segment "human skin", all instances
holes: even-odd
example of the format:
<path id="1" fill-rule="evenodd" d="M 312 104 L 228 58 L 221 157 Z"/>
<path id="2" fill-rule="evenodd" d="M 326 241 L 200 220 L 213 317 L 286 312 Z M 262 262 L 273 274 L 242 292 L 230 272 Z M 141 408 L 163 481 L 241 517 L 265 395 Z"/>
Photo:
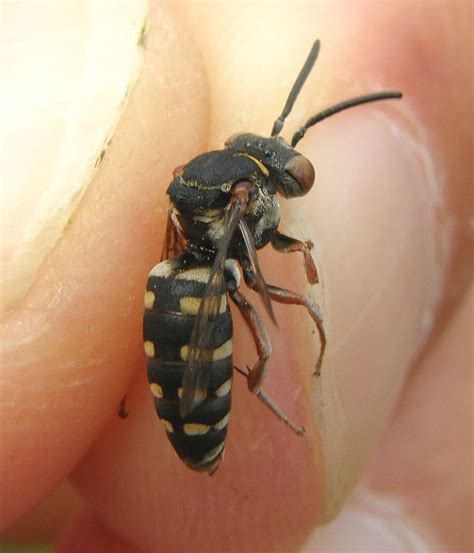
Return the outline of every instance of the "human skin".
<path id="1" fill-rule="evenodd" d="M 469 387 L 469 350 L 459 338 L 470 323 L 463 310 L 444 331 L 460 300 L 469 301 L 465 291 L 470 274 L 467 229 L 471 179 L 470 69 L 468 56 L 470 7 L 465 3 L 435 4 L 363 3 L 312 3 L 295 10 L 294 4 L 260 5 L 182 3 L 174 5 L 152 5 L 142 72 L 98 172 L 59 242 L 43 263 L 33 286 L 2 323 L 3 374 L 9 392 L 1 391 L 3 418 L 2 439 L 6 450 L 3 515 L 6 523 L 12 522 L 69 475 L 85 499 L 85 510 L 62 539 L 57 551 L 187 551 L 245 551 L 298 550 L 318 523 L 335 515 L 360 477 L 393 412 L 394 417 L 366 480 L 368 487 L 400 499 L 421 535 L 447 549 L 469 550 L 469 496 L 460 477 L 469 470 L 469 429 L 461 416 Z M 228 135 L 243 129 L 267 134 L 314 39 L 321 38 L 322 52 L 288 123 L 287 134 L 318 109 L 354 94 L 397 87 L 405 93 L 402 103 L 353 109 L 313 129 L 298 146 L 316 165 L 316 185 L 307 199 L 283 202 L 283 230 L 303 239 L 312 238 L 323 284 L 310 292 L 322 303 L 329 344 L 320 384 L 311 376 L 315 348 L 312 324 L 301 309 L 276 306 L 280 330 L 269 327 L 274 349 L 265 389 L 295 420 L 304 422 L 308 430 L 304 439 L 292 435 L 246 391 L 245 382 L 235 379 L 233 413 L 225 461 L 212 478 L 187 471 L 174 456 L 154 412 L 143 371 L 144 357 L 140 340 L 143 285 L 148 270 L 158 261 L 165 225 L 167 185 L 173 168 L 207 149 L 220 147 Z M 270 282 L 304 292 L 306 286 L 299 258 L 265 250 L 260 254 L 263 272 Z M 235 362 L 241 366 L 254 361 L 252 339 L 235 315 Z M 451 383 L 439 364 L 450 347 L 443 332 L 459 347 L 458 369 Z M 443 428 L 432 423 L 432 400 L 447 388 Z M 452 452 L 441 471 L 424 471 L 428 460 L 446 445 Z M 128 419 L 117 419 L 117 406 L 127 392 Z M 412 485 L 428 472 L 428 479 L 421 488 Z M 414 441 L 409 439 L 420 420 L 424 422 Z"/>

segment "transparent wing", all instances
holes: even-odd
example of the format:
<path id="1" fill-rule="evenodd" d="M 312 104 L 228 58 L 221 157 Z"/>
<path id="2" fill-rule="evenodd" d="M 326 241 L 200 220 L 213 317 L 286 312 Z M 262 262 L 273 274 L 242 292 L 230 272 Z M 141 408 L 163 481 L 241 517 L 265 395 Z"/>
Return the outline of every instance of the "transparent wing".
<path id="1" fill-rule="evenodd" d="M 163 261 L 174 257 L 183 251 L 185 246 L 184 242 L 174 221 L 172 217 L 172 207 L 168 211 L 167 222 L 165 234 L 165 238 L 163 244 L 161 257 L 161 261 Z"/>
<path id="2" fill-rule="evenodd" d="M 227 214 L 228 219 L 225 233 L 221 240 L 204 294 L 197 313 L 188 349 L 185 369 L 183 377 L 183 391 L 180 403 L 180 414 L 183 418 L 197 405 L 201 403 L 206 397 L 212 368 L 213 350 L 211 346 L 214 335 L 216 322 L 220 310 L 224 288 L 224 267 L 229 246 L 246 205 L 235 203 L 230 208 Z"/>
<path id="3" fill-rule="evenodd" d="M 256 285 L 256 289 L 261 296 L 265 308 L 273 323 L 277 325 L 272 305 L 267 286 L 260 269 L 256 250 L 251 232 L 243 218 L 239 220 L 239 227 L 241 231 L 250 261 L 252 263 L 253 267 Z"/>

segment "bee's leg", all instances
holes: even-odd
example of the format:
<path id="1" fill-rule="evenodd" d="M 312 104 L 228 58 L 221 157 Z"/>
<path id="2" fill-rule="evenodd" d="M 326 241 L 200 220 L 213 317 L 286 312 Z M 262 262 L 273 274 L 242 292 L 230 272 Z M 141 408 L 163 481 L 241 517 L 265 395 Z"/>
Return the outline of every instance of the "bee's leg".
<path id="1" fill-rule="evenodd" d="M 311 284 L 315 284 L 319 282 L 319 279 L 317 271 L 311 252 L 314 246 L 310 240 L 304 242 L 288 236 L 276 231 L 273 236 L 271 243 L 275 250 L 281 253 L 303 252 L 304 266 L 308 282 Z"/>
<path id="2" fill-rule="evenodd" d="M 319 306 L 310 298 L 286 289 L 280 288 L 272 285 L 266 284 L 267 292 L 270 299 L 279 303 L 287 304 L 300 305 L 304 306 L 316 325 L 320 339 L 320 351 L 315 370 L 314 375 L 320 376 L 322 363 L 326 347 L 327 341 L 323 323 L 323 318 Z M 248 287 L 258 292 L 258 288 L 253 271 L 248 260 L 244 258 L 241 261 L 245 281 Z"/>
<path id="3" fill-rule="evenodd" d="M 320 342 L 320 352 L 318 357 L 314 374 L 318 376 L 320 375 L 322 363 L 326 347 L 327 342 L 321 311 L 318 305 L 310 298 L 286 289 L 267 284 L 268 293 L 271 299 L 272 300 L 280 303 L 304 306 L 308 313 L 315 323 L 319 334 Z"/>
<path id="4" fill-rule="evenodd" d="M 230 293 L 231 300 L 235 303 L 243 317 L 253 336 L 257 352 L 258 358 L 253 368 L 247 376 L 248 387 L 251 392 L 255 393 L 260 389 L 267 370 L 267 363 L 272 351 L 272 347 L 267 333 L 255 309 L 240 292 L 234 291 Z"/>
<path id="5" fill-rule="evenodd" d="M 262 402 L 266 406 L 283 422 L 289 427 L 292 431 L 301 436 L 305 434 L 306 430 L 305 426 L 299 426 L 295 425 L 273 401 L 267 394 L 260 389 L 255 394 Z M 247 378 L 250 370 L 247 366 L 247 373 L 235 365 L 234 368 L 238 373 Z"/>
<path id="6" fill-rule="evenodd" d="M 241 293 L 236 290 L 229 290 L 229 294 L 232 300 L 237 306 L 253 335 L 257 351 L 258 358 L 252 370 L 248 369 L 247 373 L 235 367 L 238 372 L 246 377 L 249 390 L 258 398 L 282 421 L 291 429 L 299 435 L 304 434 L 305 429 L 292 423 L 279 407 L 261 390 L 261 386 L 266 373 L 268 360 L 271 354 L 272 350 L 269 338 L 265 329 L 256 311 Z"/>

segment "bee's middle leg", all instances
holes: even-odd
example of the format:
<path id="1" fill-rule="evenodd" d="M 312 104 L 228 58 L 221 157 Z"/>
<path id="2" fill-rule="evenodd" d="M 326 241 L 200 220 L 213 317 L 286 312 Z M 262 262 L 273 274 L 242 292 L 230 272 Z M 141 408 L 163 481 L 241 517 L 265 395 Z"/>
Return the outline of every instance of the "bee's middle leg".
<path id="1" fill-rule="evenodd" d="M 313 320 L 319 333 L 320 343 L 320 352 L 317 361 L 314 375 L 319 376 L 321 372 L 321 368 L 327 344 L 327 339 L 323 324 L 323 320 L 320 308 L 312 299 L 292 291 L 265 283 L 266 288 L 266 292 L 271 300 L 280 303 L 294 305 L 300 305 L 304 307 Z M 242 263 L 244 279 L 248 287 L 258 292 L 262 292 L 258 288 L 254 271 L 247 259 L 243 259 Z"/>

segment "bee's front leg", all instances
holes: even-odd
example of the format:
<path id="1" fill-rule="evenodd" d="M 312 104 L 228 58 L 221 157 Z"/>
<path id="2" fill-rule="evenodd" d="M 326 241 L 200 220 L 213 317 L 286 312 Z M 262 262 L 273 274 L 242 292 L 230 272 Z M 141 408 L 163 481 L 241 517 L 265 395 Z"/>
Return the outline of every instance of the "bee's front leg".
<path id="1" fill-rule="evenodd" d="M 316 266 L 312 257 L 311 252 L 314 246 L 310 240 L 304 242 L 275 231 L 271 241 L 273 248 L 277 251 L 281 253 L 301 252 L 303 254 L 304 266 L 308 282 L 311 284 L 315 284 L 319 282 L 319 279 Z"/>

